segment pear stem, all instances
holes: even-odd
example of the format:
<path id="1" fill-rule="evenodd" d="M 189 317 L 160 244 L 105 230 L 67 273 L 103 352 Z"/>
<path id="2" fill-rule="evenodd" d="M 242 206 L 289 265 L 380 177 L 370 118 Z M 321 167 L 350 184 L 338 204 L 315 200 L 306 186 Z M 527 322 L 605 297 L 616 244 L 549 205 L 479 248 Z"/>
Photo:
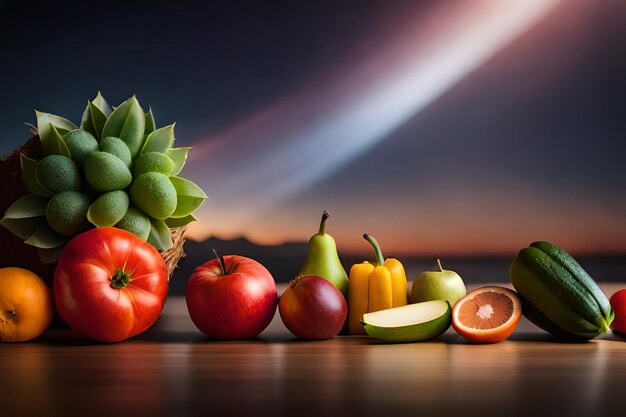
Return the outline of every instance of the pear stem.
<path id="1" fill-rule="evenodd" d="M 218 261 L 223 277 L 225 275 L 227 275 L 224 257 L 219 255 L 216 249 L 212 249 L 213 252 L 215 256 Z"/>
<path id="2" fill-rule="evenodd" d="M 384 258 L 382 252 L 378 243 L 375 238 L 367 233 L 364 233 L 363 238 L 367 240 L 373 247 L 375 252 L 376 260 L 379 266 L 384 264 Z"/>
<path id="3" fill-rule="evenodd" d="M 443 272 L 443 271 L 442 265 L 440 259 L 437 259 L 437 262 L 441 272 Z"/>
<path id="4" fill-rule="evenodd" d="M 319 234 L 321 235 L 325 234 L 325 231 L 326 221 L 329 217 L 329 213 L 326 211 L 324 211 L 322 215 L 319 230 Z"/>

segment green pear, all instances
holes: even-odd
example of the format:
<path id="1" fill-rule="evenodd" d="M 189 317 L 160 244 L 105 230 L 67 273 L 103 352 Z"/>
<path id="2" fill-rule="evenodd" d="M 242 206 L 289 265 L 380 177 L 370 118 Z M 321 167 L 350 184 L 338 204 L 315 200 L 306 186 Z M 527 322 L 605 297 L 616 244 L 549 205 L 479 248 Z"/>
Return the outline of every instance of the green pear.
<path id="1" fill-rule="evenodd" d="M 329 214 L 324 210 L 321 220 L 319 232 L 311 237 L 308 242 L 307 253 L 302 267 L 299 274 L 300 276 L 311 275 L 317 275 L 329 281 L 346 297 L 348 289 L 348 277 L 346 272 L 342 265 L 338 255 L 334 238 L 325 232 L 325 227 Z"/>

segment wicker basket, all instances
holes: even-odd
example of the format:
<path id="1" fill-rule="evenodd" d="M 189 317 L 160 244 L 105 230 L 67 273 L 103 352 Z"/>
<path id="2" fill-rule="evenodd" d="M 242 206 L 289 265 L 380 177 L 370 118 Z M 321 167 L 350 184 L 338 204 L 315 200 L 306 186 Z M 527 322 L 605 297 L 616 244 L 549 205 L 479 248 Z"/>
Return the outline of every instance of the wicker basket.
<path id="1" fill-rule="evenodd" d="M 21 174 L 20 153 L 25 151 L 34 156 L 41 153 L 41 142 L 37 134 L 10 155 L 0 161 L 0 217 L 13 202 L 28 193 L 23 184 Z M 45 264 L 40 261 L 37 251 L 34 247 L 25 244 L 20 239 L 5 228 L 0 225 L 0 267 L 12 266 L 25 268 L 39 275 L 51 284 L 56 264 Z M 167 250 L 160 252 L 165 261 L 170 278 L 184 253 L 183 248 L 185 240 L 186 227 L 171 228 L 173 247 Z"/>

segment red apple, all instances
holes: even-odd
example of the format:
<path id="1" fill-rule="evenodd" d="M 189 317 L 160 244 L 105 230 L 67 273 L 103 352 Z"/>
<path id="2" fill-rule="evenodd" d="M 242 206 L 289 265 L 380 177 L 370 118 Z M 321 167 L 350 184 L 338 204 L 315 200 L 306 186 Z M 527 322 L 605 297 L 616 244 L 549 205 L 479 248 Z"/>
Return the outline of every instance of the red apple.
<path id="1" fill-rule="evenodd" d="M 612 323 L 611 322 L 611 327 L 614 331 L 626 334 L 626 289 L 621 289 L 614 293 L 610 298 L 610 303 L 612 308 L 614 312 L 614 319 Z"/>
<path id="2" fill-rule="evenodd" d="M 277 295 L 275 282 L 271 274 L 263 265 L 252 259 L 235 255 L 229 255 L 209 261 L 196 268 L 188 280 L 186 291 L 186 302 L 190 317 L 199 330 L 214 339 L 241 339 L 255 337 L 265 329 L 273 319 L 277 304 Z"/>
<path id="3" fill-rule="evenodd" d="M 298 277 L 291 281 L 288 287 L 280 298 L 279 311 L 281 318 L 287 329 L 299 338 L 313 340 L 334 338 L 341 330 L 347 317 L 347 304 L 342 294 L 332 283 L 321 277 L 312 275 Z"/>

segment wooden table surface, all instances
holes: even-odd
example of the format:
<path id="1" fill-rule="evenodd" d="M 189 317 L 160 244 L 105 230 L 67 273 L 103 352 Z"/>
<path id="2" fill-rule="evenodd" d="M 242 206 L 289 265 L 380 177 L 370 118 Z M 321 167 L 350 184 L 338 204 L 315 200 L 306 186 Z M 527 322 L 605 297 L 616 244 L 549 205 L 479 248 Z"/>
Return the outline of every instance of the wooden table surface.
<path id="1" fill-rule="evenodd" d="M 470 345 L 451 329 L 439 338 L 421 343 L 385 344 L 366 337 L 341 336 L 332 340 L 307 342 L 295 340 L 283 326 L 277 314 L 269 328 L 254 340 L 230 342 L 210 342 L 196 329 L 188 316 L 183 297 L 168 298 L 164 313 L 157 324 L 146 333 L 123 343 L 100 345 L 77 336 L 67 329 L 52 329 L 36 341 L 18 344 L 0 344 L 0 416 L 153 416 L 222 415 L 373 416 L 498 415 L 624 416 L 626 407 L 622 401 L 626 379 L 626 339 L 612 333 L 586 343 L 561 343 L 524 320 L 509 340 L 490 345 Z M 622 285 L 602 286 L 609 295 Z"/>

